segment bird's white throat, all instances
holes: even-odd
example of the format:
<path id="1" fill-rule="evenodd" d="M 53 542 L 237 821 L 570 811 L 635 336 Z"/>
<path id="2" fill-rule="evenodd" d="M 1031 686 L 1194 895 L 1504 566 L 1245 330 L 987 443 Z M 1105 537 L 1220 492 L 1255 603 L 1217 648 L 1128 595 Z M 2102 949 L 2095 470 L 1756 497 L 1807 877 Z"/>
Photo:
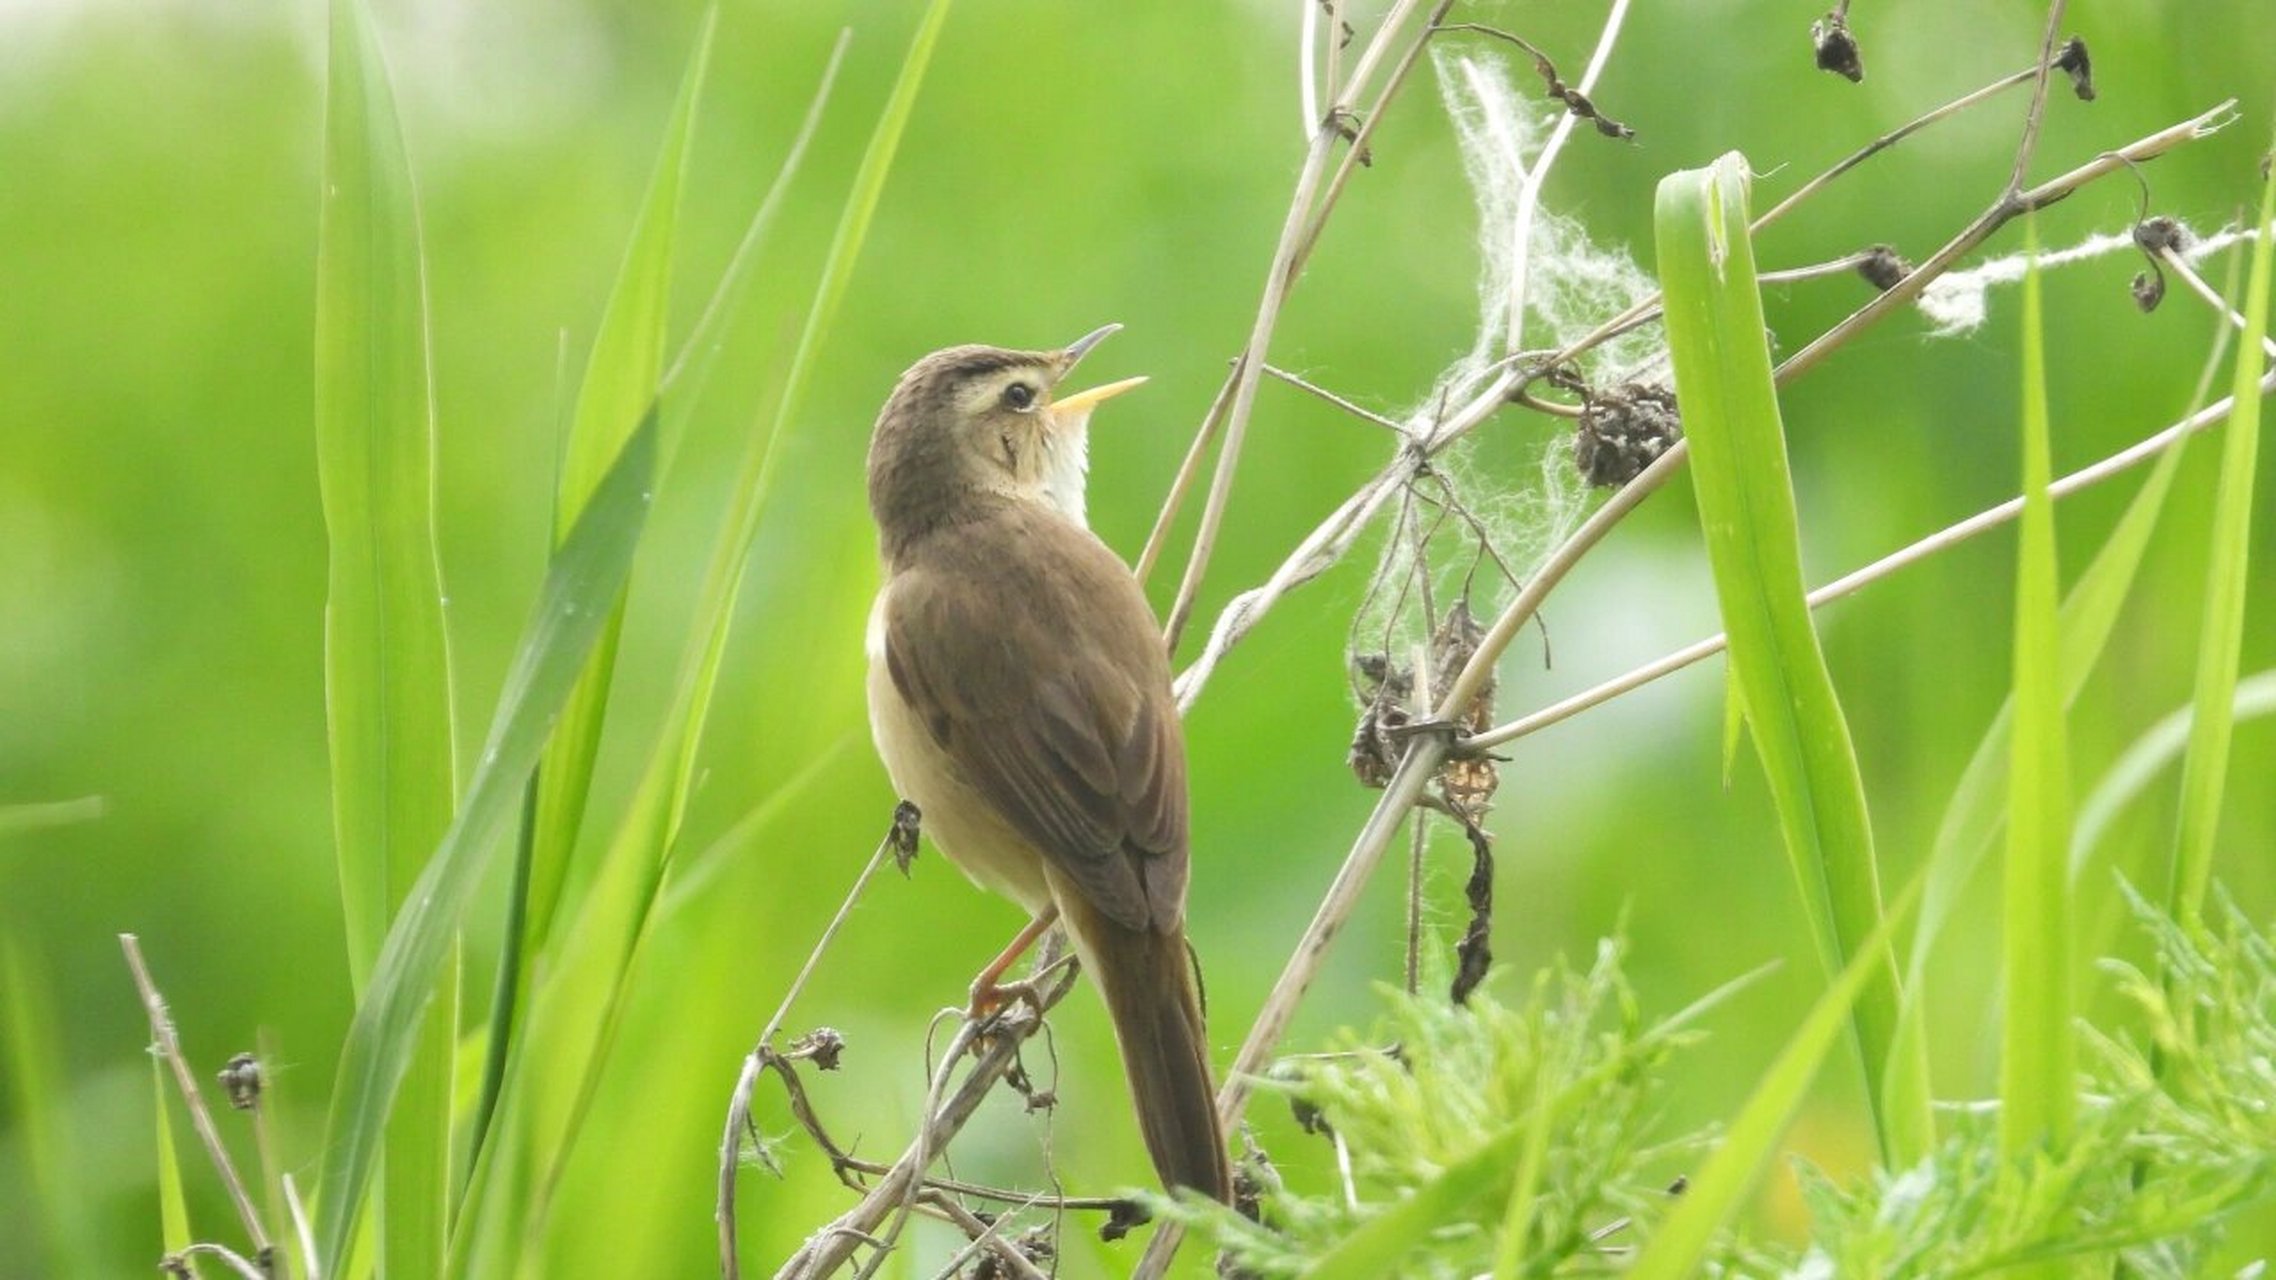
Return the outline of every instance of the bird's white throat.
<path id="1" fill-rule="evenodd" d="M 1060 421 L 1055 429 L 1045 432 L 1042 439 L 1042 464 L 1039 483 L 1043 497 L 1052 506 L 1077 524 L 1086 528 L 1087 446 L 1088 413 L 1084 412 L 1079 419 Z"/>

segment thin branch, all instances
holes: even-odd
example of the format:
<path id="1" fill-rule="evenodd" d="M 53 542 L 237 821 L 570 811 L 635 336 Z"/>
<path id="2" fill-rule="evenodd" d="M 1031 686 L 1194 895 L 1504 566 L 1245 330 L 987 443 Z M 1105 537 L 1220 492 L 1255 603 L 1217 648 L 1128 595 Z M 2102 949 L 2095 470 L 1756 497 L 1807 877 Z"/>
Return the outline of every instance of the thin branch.
<path id="1" fill-rule="evenodd" d="M 2249 331 L 2249 320 L 2204 279 L 2181 253 L 2169 246 L 2160 249 L 2155 256 L 2165 267 L 2181 277 L 2190 288 L 2240 333 Z M 2264 352 L 2276 358 L 2276 338 L 2263 337 Z"/>
<path id="2" fill-rule="evenodd" d="M 1038 991 L 1036 1010 L 1015 1002 L 986 1025 L 988 1034 L 978 1041 L 977 1057 L 959 1086 L 928 1114 L 925 1124 L 907 1151 L 857 1204 L 814 1235 L 777 1273 L 777 1280 L 819 1280 L 841 1267 L 860 1244 L 885 1245 L 874 1231 L 913 1194 L 922 1171 L 918 1162 L 928 1163 L 962 1129 L 983 1099 L 1016 1063 L 1021 1046 L 1042 1025 L 1042 1016 L 1072 988 L 1077 971 L 1070 965 L 1059 979 Z M 973 1029 L 968 1023 L 952 1046 L 959 1051 L 974 1044 Z M 950 1054 L 943 1071 L 955 1064 L 957 1053 Z"/>
<path id="3" fill-rule="evenodd" d="M 1292 278 L 1291 269 L 1305 235 L 1318 191 L 1340 133 L 1330 126 L 1318 129 L 1292 193 L 1289 210 L 1267 274 L 1258 310 L 1242 358 L 1234 373 L 1232 393 L 1222 429 L 1218 457 L 1184 573 L 1165 622 L 1166 644 L 1174 650 L 1191 611 L 1222 525 L 1261 370 Z M 1348 112 L 1359 89 L 1416 6 L 1418 0 L 1397 0 L 1354 69 L 1351 81 L 1330 111 L 1336 115 Z"/>
<path id="4" fill-rule="evenodd" d="M 266 1262 L 274 1256 L 271 1242 L 245 1185 L 227 1151 L 194 1076 L 182 1051 L 177 1031 L 141 953 L 136 935 L 130 933 L 118 934 L 128 967 L 143 1002 L 159 1054 L 169 1067 L 195 1128 L 237 1211 L 257 1256 Z M 253 1272 L 258 1280 L 266 1280 L 265 1272 Z"/>
<path id="5" fill-rule="evenodd" d="M 1294 373 L 1269 364 L 1264 365 L 1265 374 L 1308 393 L 1361 420 L 1397 433 L 1403 437 L 1406 430 L 1400 423 L 1365 408 Z"/>
<path id="6" fill-rule="evenodd" d="M 1758 234 L 1835 180 L 1869 159 L 1930 126 L 1973 107 L 2010 88 L 2033 81 L 2039 75 L 2040 67 L 2035 63 L 1944 104 L 1879 137 L 1812 178 L 1754 220 L 1749 230 Z"/>
<path id="7" fill-rule="evenodd" d="M 2040 55 L 2035 71 L 2032 95 L 2006 190 L 2010 199 L 2021 191 L 2042 130 L 2044 114 L 2051 78 L 2056 68 L 2058 35 L 2065 8 L 2065 0 L 2051 0 L 2046 17 Z"/>
<path id="8" fill-rule="evenodd" d="M 1940 275 L 2016 217 L 2062 200 L 2089 182 L 2209 135 L 2233 120 L 2236 100 L 2232 98 L 2201 114 L 2144 137 L 2116 151 L 2106 153 L 2066 173 L 2021 193 L 2005 195 L 1911 273 L 1803 348 L 1778 368 L 1781 384 L 1810 369 L 1845 342 L 1895 308 L 1914 301 L 1930 281 Z"/>
<path id="9" fill-rule="evenodd" d="M 1728 641 L 1720 633 L 1553 704 L 1485 732 L 1461 739 L 1462 750 L 1490 750 L 1537 732 L 1632 691 L 1722 651 Z M 2010 500 L 1949 526 L 1811 592 L 1806 601 L 1813 608 L 1847 596 L 1911 564 L 2015 518 L 2022 511 L 2020 498 Z M 2153 458 L 2182 438 L 2225 420 L 2234 398 L 2226 398 L 2119 452 L 2050 484 L 2050 495 L 2059 498 L 2095 485 Z M 2262 381 L 2263 394 L 2276 393 L 2276 375 Z M 2276 355 L 2276 342 L 2270 342 L 2271 353 Z"/>
<path id="10" fill-rule="evenodd" d="M 1020 1249 L 1002 1236 L 1001 1228 L 1019 1209 L 999 1215 L 992 1221 L 983 1221 L 949 1196 L 931 1195 L 925 1199 L 928 1204 L 966 1233 L 969 1243 L 939 1272 L 939 1280 L 954 1280 L 963 1265 L 984 1249 L 992 1253 L 1003 1269 L 1018 1280 L 1050 1280 Z M 1032 1198 L 1021 1210 L 1034 1206 Z"/>
<path id="11" fill-rule="evenodd" d="M 193 1243 L 186 1246 L 174 1257 L 185 1260 L 201 1256 L 210 1256 L 218 1259 L 226 1266 L 248 1280 L 268 1280 L 267 1274 L 259 1265 L 223 1245 L 212 1243 Z"/>
<path id="12" fill-rule="evenodd" d="M 898 859 L 914 851 L 919 817 L 915 806 L 904 801 L 897 805 L 891 825 L 818 939 L 750 1053 L 746 1055 L 731 1098 L 721 1144 L 715 1213 L 723 1275 L 732 1280 L 740 1278 L 734 1198 L 743 1137 L 751 1128 L 750 1108 L 757 1080 L 788 1013 L 818 965 L 821 956 L 844 925 L 857 901 L 890 854 Z"/>

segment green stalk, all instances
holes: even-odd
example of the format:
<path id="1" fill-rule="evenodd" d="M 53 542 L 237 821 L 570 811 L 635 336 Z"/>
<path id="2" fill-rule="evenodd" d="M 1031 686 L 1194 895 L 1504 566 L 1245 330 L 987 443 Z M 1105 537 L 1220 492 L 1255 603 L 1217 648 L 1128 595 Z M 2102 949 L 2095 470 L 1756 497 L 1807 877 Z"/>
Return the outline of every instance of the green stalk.
<path id="1" fill-rule="evenodd" d="M 2076 1111 L 2072 897 L 2067 867 L 2071 813 L 2057 604 L 2059 580 L 2052 502 L 2048 489 L 2052 475 L 2042 307 L 2034 222 L 2027 222 L 2027 251 L 2035 256 L 2023 285 L 2022 492 L 2013 656 L 2014 731 L 2009 757 L 2008 817 L 2004 872 L 2003 955 L 2007 1005 L 2002 1048 L 2000 1131 L 2002 1151 L 2013 1162 L 2068 1144 Z"/>

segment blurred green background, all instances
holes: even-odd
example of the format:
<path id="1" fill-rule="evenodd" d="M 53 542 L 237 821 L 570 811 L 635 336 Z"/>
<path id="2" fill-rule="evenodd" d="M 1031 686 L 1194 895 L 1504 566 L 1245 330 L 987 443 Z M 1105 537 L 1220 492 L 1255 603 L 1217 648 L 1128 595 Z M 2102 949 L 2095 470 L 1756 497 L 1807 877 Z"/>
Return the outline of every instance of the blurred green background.
<path id="1" fill-rule="evenodd" d="M 99 820 L 0 836 L 0 926 L 63 1029 L 59 1113 L 28 1126 L 16 1087 L 0 1089 L 0 1276 L 145 1274 L 159 1253 L 145 1026 L 112 935 L 138 932 L 202 1070 L 271 1037 L 288 1166 L 307 1178 L 350 998 L 331 849 L 321 675 L 325 552 L 309 412 L 323 5 L 275 0 L 14 0 L 0 4 L 0 805 L 101 797 Z M 1134 558 L 1184 445 L 1246 333 L 1300 155 L 1297 3 L 1170 6 L 961 1 L 950 20 L 761 538 L 691 814 L 683 869 L 702 876 L 657 933 L 551 1248 L 554 1275 L 710 1274 L 713 1151 L 738 1061 L 885 823 L 893 798 L 866 742 L 859 634 L 876 575 L 859 470 L 874 407 L 915 356 L 957 341 L 1053 346 L 1111 319 L 1126 324 L 1093 371 L 1154 377 L 1096 424 L 1091 508 L 1099 533 Z M 376 0 L 423 203 L 440 417 L 441 530 L 465 741 L 485 723 L 546 551 L 555 431 L 620 256 L 700 14 L 693 3 Z M 1623 925 L 1647 1004 L 1662 1014 L 1769 958 L 1789 963 L 1715 1016 L 1676 1084 L 1670 1134 L 1729 1113 L 1821 983 L 1752 758 L 1722 782 L 1720 669 L 1712 663 L 1515 746 L 1500 793 L 1497 952 L 1508 982 Z M 733 458 L 764 421 L 843 192 L 915 21 L 915 2 L 727 4 L 684 203 L 677 332 L 684 333 L 780 158 L 838 29 L 856 32 L 843 78 L 643 547 L 594 803 L 604 832 L 661 709 Z M 2041 9 L 2017 3 L 1860 8 L 1868 81 L 1856 87 L 1810 67 L 1807 4 L 1642 5 L 1596 98 L 1638 141 L 1575 137 L 1552 203 L 1648 269 L 1650 192 L 1660 175 L 1741 148 L 1770 199 L 1872 136 L 2031 59 Z M 1287 602 L 1222 668 L 1191 719 L 1196 844 L 1191 933 L 1206 965 L 1221 1062 L 1230 1052 L 1374 799 L 1346 773 L 1345 632 L 1374 544 Z M 1983 332 L 1937 342 L 1900 314 L 1792 388 L 1787 402 L 1810 573 L 1821 581 L 2014 492 L 2015 298 L 1998 294 Z M 1474 205 L 1428 67 L 1383 126 L 1282 323 L 1274 357 L 1374 406 L 1401 412 L 1468 343 L 1475 315 Z M 1820 615 L 1860 748 L 1889 881 L 1916 867 L 1955 779 L 2007 686 L 2012 536 L 1995 533 Z M 2276 7 L 2141 0 L 2077 6 L 2102 98 L 2051 103 L 2040 176 L 2238 96 L 2243 122 L 2148 169 L 2156 209 L 2211 228 L 2251 197 L 2276 95 Z M 847 1069 L 812 1081 L 822 1113 L 867 1155 L 898 1149 L 922 1100 L 925 1025 L 1020 922 L 927 851 L 910 880 L 878 883 L 789 1023 L 845 1031 Z M 1524 639 L 1503 668 L 1503 712 L 1529 710 L 1715 630 L 1715 610 L 1682 484 L 1651 501 L 1548 605 L 1555 669 Z M 2124 291 L 2139 262 L 2118 255 L 2048 281 L 2058 471 L 2094 460 L 2183 413 L 2213 324 L 2182 292 L 2145 318 Z M 1765 235 L 1764 267 L 1815 262 L 1882 240 L 1921 257 L 1997 192 L 2025 99 L 2019 94 L 1902 145 Z M 2214 454 L 2196 449 L 2104 668 L 2073 716 L 2079 789 L 2189 690 Z M 1267 382 L 1200 616 L 1261 577 L 1382 458 L 1378 433 Z M 1041 1143 L 1072 1190 L 1109 1189 L 1146 1177 L 1101 1010 L 1080 994 L 1056 1018 L 1061 1108 L 1052 1119 L 996 1110 L 957 1148 L 964 1173 L 1034 1182 Z M 1937 964 L 1939 1088 L 1984 1093 L 1993 1071 L 1996 886 L 1985 882 Z M 1387 872 L 1301 1013 L 1291 1048 L 1368 1021 L 1400 963 L 1403 877 Z M 2239 726 L 2220 874 L 2255 917 L 2276 911 L 2276 724 Z M 741 1212 L 752 1259 L 777 1259 L 844 1203 L 821 1160 L 793 1137 L 788 1182 L 748 1181 Z M 1837 1172 L 1858 1169 L 1872 1145 L 1849 1061 L 1836 1060 L 1794 1144 Z M 1474 4 L 1464 15 L 1521 29 L 1578 74 L 1603 6 Z M 2142 197 L 2122 178 L 2097 184 L 2042 219 L 2049 245 L 2128 226 Z M 1773 293 L 1770 315 L 1788 351 L 1865 300 L 1846 278 Z M 2161 886 L 2171 787 L 2131 811 L 2112 844 L 2129 873 Z M 2081 565 L 2131 491 L 2124 481 L 2062 505 L 2067 566 Z M 748 843 L 707 847 L 786 779 L 819 770 L 795 806 Z M 1269 1114 L 1263 1140 L 1294 1178 L 1316 1175 L 1327 1153 Z M 1513 413 L 1494 425 L 1515 487 L 1550 433 Z M 1458 924 L 1461 842 L 1433 847 L 1433 918 Z M 1068 1231 L 1071 1275 L 1127 1267 L 1137 1250 Z M 2276 619 L 2262 590 L 2247 616 L 2245 670 L 2276 666 Z M 193 1163 L 199 1234 L 228 1233 L 226 1202 Z M 1799 1209 L 1783 1174 L 1760 1210 L 1766 1230 L 1793 1230 Z M 30 1186 L 33 1135 L 63 1151 L 61 1185 Z M 483 907 L 471 990 L 482 990 L 497 911 Z M 2131 946 L 2108 907 L 2087 955 Z M 2276 564 L 2276 524 L 2262 502 L 2256 564 Z M 761 1125 L 792 1129 L 770 1088 Z"/>

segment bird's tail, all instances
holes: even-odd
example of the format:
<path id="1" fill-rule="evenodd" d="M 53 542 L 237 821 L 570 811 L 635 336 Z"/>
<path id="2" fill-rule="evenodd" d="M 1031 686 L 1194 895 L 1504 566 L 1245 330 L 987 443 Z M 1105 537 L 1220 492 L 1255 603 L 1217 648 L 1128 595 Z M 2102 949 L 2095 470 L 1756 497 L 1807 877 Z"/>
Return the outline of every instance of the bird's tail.
<path id="1" fill-rule="evenodd" d="M 1149 929 L 1131 929 L 1085 911 L 1089 918 L 1073 924 L 1077 947 L 1103 995 L 1119 1041 L 1142 1135 L 1160 1178 L 1167 1188 L 1188 1187 L 1223 1202 L 1230 1202 L 1230 1175 L 1216 1109 L 1202 1012 L 1182 929 L 1166 935 Z"/>

